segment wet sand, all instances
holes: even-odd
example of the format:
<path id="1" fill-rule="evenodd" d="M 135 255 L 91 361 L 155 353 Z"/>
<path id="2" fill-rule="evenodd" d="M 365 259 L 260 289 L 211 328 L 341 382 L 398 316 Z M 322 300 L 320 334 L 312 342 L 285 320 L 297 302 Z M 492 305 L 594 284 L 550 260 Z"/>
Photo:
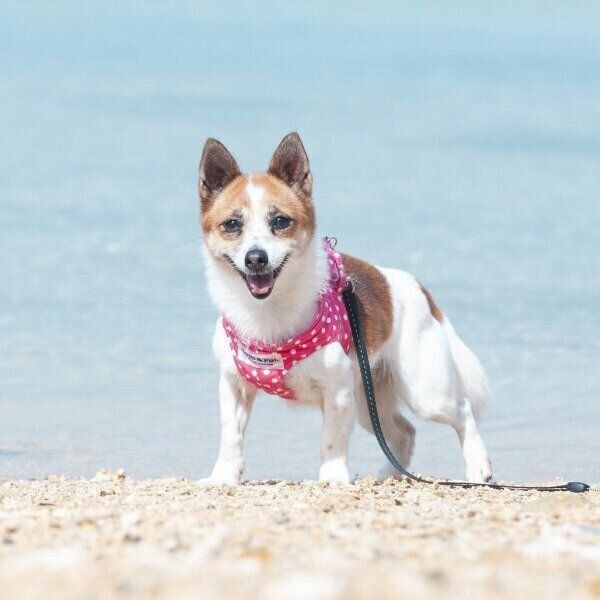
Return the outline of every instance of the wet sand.
<path id="1" fill-rule="evenodd" d="M 253 482 L 234 488 L 203 489 L 186 479 L 134 480 L 122 474 L 102 471 L 92 480 L 52 477 L 44 481 L 7 481 L 0 484 L 0 598 L 257 598 L 265 600 L 383 598 L 600 598 L 600 486 L 585 494 L 446 489 L 389 480 L 381 485 L 368 478 L 349 486 L 329 488 L 314 482 Z"/>

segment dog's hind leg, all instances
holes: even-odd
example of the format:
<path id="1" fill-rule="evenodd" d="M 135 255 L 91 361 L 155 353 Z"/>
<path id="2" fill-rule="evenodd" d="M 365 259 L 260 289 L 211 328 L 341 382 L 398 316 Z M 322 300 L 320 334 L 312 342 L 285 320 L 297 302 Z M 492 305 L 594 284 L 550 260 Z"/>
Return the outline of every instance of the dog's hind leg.
<path id="1" fill-rule="evenodd" d="M 463 383 L 464 375 L 457 370 L 444 329 L 432 318 L 429 323 L 421 326 L 411 339 L 410 352 L 405 350 L 399 363 L 402 367 L 403 384 L 407 391 L 406 398 L 408 406 L 419 416 L 427 420 L 449 425 L 456 431 L 461 444 L 466 467 L 466 477 L 470 482 L 489 482 L 492 478 L 492 469 L 490 460 L 476 423 L 474 406 L 482 406 L 485 390 L 478 392 L 482 399 L 471 403 L 468 387 Z M 471 389 L 477 391 L 477 387 L 470 385 Z M 410 332 L 404 330 L 407 337 Z"/>

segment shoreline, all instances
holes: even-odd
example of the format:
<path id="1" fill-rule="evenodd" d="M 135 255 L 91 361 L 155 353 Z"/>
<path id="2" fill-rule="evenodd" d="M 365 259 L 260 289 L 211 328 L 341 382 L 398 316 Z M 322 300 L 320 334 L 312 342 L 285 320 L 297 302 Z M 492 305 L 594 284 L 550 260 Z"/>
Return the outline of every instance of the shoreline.
<path id="1" fill-rule="evenodd" d="M 330 488 L 316 482 L 251 482 L 235 487 L 201 488 L 187 479 L 133 480 L 121 472 L 100 471 L 93 479 L 48 478 L 42 481 L 0 481 L 0 597 L 123 598 L 258 598 L 263 599 L 414 598 L 519 598 L 546 597 L 600 598 L 600 487 L 597 483 L 588 493 L 447 489 L 391 479 L 380 484 L 368 477 L 350 485 Z"/>

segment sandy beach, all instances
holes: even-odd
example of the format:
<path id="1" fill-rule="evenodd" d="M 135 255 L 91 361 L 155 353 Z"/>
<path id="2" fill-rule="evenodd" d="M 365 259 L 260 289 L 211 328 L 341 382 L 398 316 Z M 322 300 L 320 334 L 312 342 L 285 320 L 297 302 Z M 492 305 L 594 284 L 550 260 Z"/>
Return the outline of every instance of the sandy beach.
<path id="1" fill-rule="evenodd" d="M 43 481 L 4 481 L 0 486 L 0 598 L 193 598 L 330 599 L 345 598 L 600 598 L 600 486 L 585 494 L 446 489 L 389 480 L 380 484 L 369 478 L 348 486 L 329 488 L 315 482 L 249 482 L 239 487 L 203 489 L 186 479 L 134 480 L 119 472 L 100 471 L 92 480 L 51 477 Z"/>

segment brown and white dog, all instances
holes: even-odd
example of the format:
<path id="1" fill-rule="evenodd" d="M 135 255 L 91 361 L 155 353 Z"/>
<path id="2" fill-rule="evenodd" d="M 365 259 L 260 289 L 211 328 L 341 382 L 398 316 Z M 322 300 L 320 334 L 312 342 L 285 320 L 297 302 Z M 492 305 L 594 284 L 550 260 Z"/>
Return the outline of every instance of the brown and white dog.
<path id="1" fill-rule="evenodd" d="M 312 200 L 312 179 L 305 150 L 297 132 L 284 137 L 275 152 L 267 172 L 243 175 L 233 157 L 218 140 L 208 139 L 201 158 L 199 188 L 208 288 L 218 307 L 242 337 L 277 344 L 306 330 L 315 319 L 319 297 L 328 282 L 328 264 L 321 238 L 316 235 L 315 211 Z M 491 464 L 475 420 L 490 396 L 486 375 L 474 354 L 461 341 L 447 317 L 438 308 L 429 292 L 411 275 L 400 270 L 376 267 L 356 258 L 342 254 L 345 271 L 354 280 L 374 379 L 381 422 L 387 442 L 401 463 L 408 467 L 414 447 L 415 428 L 400 412 L 405 405 L 421 418 L 450 425 L 457 432 L 463 451 L 468 481 L 489 482 L 492 476 Z M 338 343 L 328 344 L 298 363 L 285 374 L 285 385 L 294 392 L 298 402 L 319 406 L 323 415 L 319 480 L 333 484 L 349 483 L 347 460 L 349 438 L 356 418 L 365 429 L 371 430 L 354 350 L 348 356 Z M 218 458 L 210 476 L 200 481 L 202 485 L 238 484 L 244 468 L 243 447 L 244 435 L 257 389 L 239 375 L 220 318 L 215 329 L 214 350 L 220 364 L 221 443 Z M 381 478 L 394 473 L 392 467 L 384 467 Z"/>

